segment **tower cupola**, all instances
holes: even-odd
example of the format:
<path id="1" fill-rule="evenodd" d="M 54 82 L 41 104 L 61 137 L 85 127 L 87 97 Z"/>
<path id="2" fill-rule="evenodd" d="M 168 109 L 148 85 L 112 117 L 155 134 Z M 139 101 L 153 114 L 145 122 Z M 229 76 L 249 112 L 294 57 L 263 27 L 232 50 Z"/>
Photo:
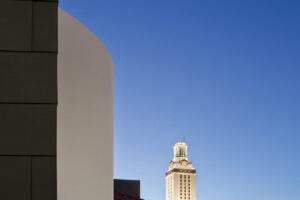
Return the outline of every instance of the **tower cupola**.
<path id="1" fill-rule="evenodd" d="M 174 145 L 173 149 L 174 153 L 173 162 L 177 162 L 183 160 L 188 160 L 187 144 L 184 142 L 178 142 Z"/>

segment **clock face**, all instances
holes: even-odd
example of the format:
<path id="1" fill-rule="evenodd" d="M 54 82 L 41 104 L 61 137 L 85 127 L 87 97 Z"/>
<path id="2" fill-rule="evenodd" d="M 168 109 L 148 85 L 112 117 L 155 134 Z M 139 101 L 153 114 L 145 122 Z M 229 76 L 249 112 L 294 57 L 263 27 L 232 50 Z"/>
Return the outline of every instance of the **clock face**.
<path id="1" fill-rule="evenodd" d="M 188 162 L 184 160 L 182 163 L 184 166 L 187 166 Z"/>
<path id="2" fill-rule="evenodd" d="M 172 162 L 168 165 L 171 167 L 173 167 L 173 162 Z"/>

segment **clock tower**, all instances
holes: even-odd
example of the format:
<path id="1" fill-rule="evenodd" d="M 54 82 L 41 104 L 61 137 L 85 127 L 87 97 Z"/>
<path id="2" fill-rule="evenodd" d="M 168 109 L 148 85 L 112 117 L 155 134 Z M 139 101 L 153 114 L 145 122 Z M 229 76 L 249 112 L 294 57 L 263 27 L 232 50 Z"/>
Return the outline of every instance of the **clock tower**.
<path id="1" fill-rule="evenodd" d="M 168 170 L 166 173 L 166 200 L 196 200 L 196 171 L 192 164 L 188 159 L 187 143 L 183 142 L 178 142 L 173 146 L 174 154 L 174 158 L 170 161 Z"/>

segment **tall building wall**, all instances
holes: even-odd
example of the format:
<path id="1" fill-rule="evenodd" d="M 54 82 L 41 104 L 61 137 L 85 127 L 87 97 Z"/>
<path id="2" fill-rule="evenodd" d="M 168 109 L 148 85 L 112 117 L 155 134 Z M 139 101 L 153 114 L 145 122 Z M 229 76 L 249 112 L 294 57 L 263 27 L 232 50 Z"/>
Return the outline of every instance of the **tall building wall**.
<path id="1" fill-rule="evenodd" d="M 73 18 L 60 10 L 58 18 L 57 0 L 0 0 L 0 7 L 0 169 L 0 200 L 50 200 L 109 199 L 113 200 L 113 70 L 112 61 L 107 51 L 101 42 L 91 33 Z"/>
<path id="2" fill-rule="evenodd" d="M 91 32 L 75 19 L 60 9 L 58 16 L 59 32 L 58 79 L 58 130 L 58 161 L 57 165 L 58 173 L 58 200 L 73 200 L 93 199 L 113 200 L 113 67 L 112 60 L 108 52 L 102 43 Z"/>
<path id="3" fill-rule="evenodd" d="M 57 98 L 57 14 L 58 2 L 54 0 L 1 0 L 0 3 L 0 200 L 56 200 L 56 120 Z"/>

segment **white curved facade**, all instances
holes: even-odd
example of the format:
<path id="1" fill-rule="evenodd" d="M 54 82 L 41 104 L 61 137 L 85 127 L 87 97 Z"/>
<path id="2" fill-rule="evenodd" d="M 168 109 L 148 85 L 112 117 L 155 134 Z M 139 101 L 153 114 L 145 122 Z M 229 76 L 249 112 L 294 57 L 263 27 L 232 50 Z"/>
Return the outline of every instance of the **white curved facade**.
<path id="1" fill-rule="evenodd" d="M 94 200 L 113 200 L 113 66 L 111 57 L 102 43 L 87 29 L 81 24 L 69 15 L 63 11 L 59 9 L 58 18 L 59 31 L 58 68 L 58 98 L 57 129 L 57 164 L 58 200 L 81 200 L 85 199 Z"/>

